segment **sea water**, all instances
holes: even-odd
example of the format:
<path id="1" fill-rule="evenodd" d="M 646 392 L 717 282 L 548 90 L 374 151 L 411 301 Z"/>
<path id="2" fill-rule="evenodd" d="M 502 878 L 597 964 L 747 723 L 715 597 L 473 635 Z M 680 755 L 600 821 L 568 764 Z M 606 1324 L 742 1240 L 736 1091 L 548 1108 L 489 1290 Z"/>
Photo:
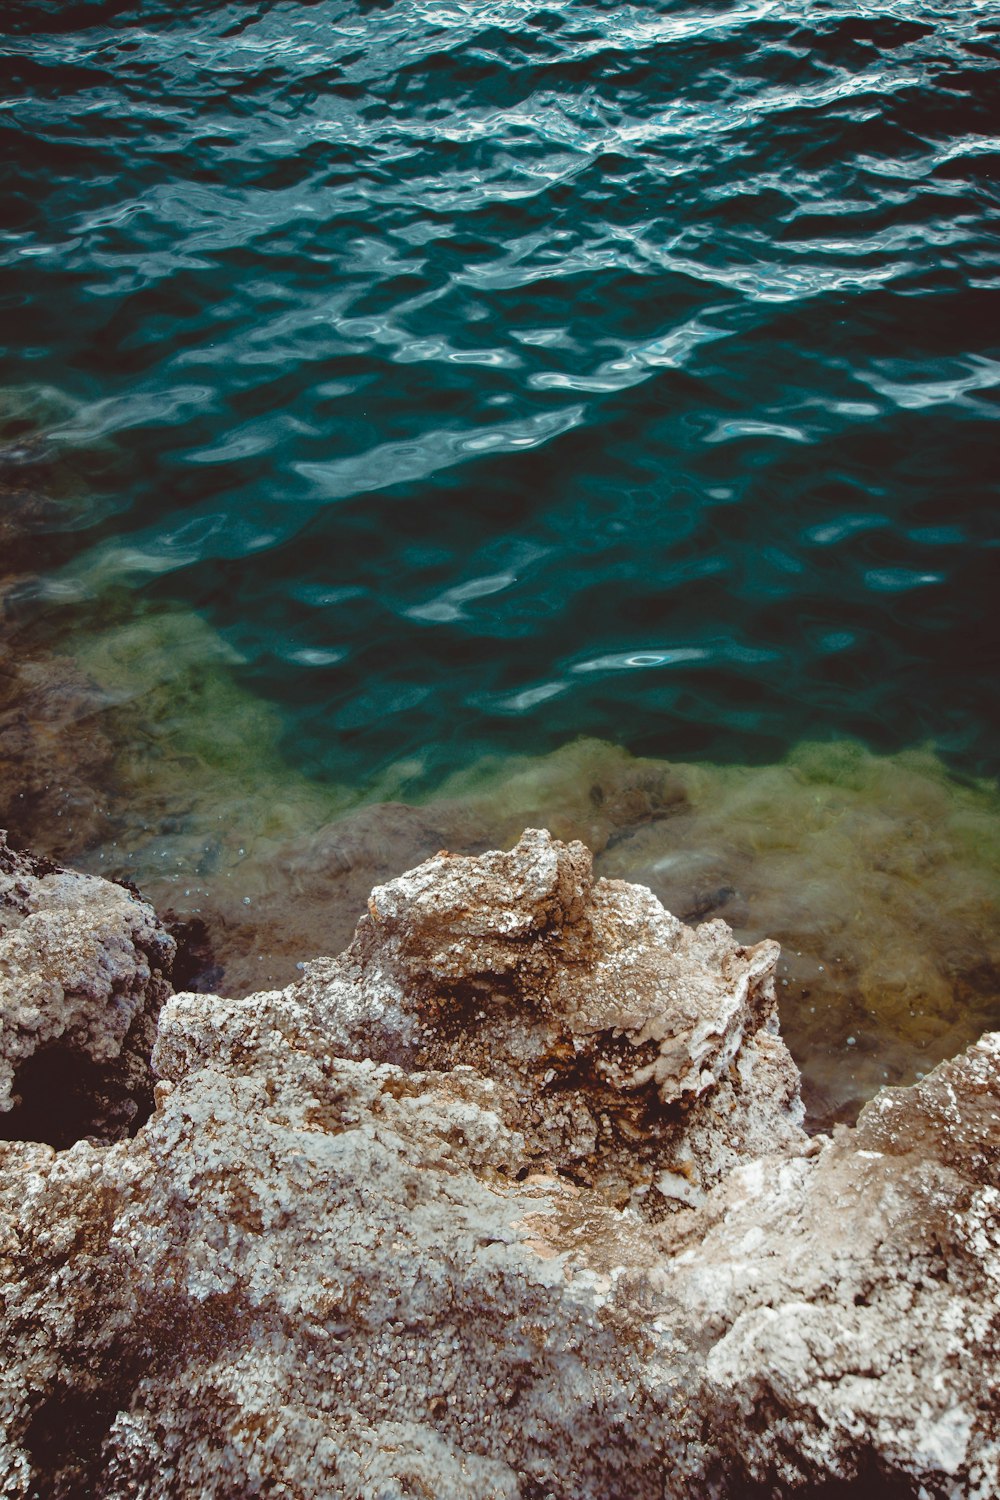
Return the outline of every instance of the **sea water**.
<path id="1" fill-rule="evenodd" d="M 985 3 L 556 3 L 420 0 L 255 4 L 8 0 L 0 20 L 0 146 L 7 169 L 0 251 L 0 572 L 3 606 L 0 760 L 7 822 L 51 852 L 134 879 L 181 914 L 208 913 L 236 987 L 288 977 L 281 897 L 319 831 L 376 804 L 430 808 L 471 846 L 514 835 L 521 815 L 591 839 L 604 872 L 647 881 L 678 909 L 784 939 L 784 1026 L 833 1104 L 915 1071 L 1000 1016 L 996 679 L 997 162 L 1000 11 Z M 361 881 L 423 851 L 436 819 L 426 812 L 427 838 L 368 832 L 351 856 Z M 353 886 L 324 927 L 319 893 L 293 938 L 307 952 L 339 940 L 355 916 Z"/>

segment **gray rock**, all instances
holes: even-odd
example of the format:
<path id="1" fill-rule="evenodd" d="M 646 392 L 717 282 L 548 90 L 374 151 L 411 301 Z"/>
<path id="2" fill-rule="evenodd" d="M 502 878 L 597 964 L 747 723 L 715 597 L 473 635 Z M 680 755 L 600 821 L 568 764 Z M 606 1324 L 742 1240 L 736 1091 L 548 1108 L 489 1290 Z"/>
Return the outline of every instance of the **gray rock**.
<path id="1" fill-rule="evenodd" d="M 58 1140 L 77 1104 L 88 1117 L 76 1120 L 76 1135 L 92 1134 L 106 1141 L 126 1132 L 138 1109 L 138 1099 L 152 1090 L 149 1060 L 158 1012 L 171 988 L 167 980 L 176 947 L 149 907 L 121 885 L 73 872 L 9 848 L 0 830 L 0 1123 L 24 1135 L 24 1121 L 2 1118 L 28 1109 L 47 1140 Z M 75 1094 L 78 1079 L 84 1078 L 91 1097 L 87 1106 Z M 51 1099 L 25 1099 L 28 1088 L 52 1091 Z"/>
<path id="2" fill-rule="evenodd" d="M 810 1142 L 798 1128 L 793 1069 L 772 1027 L 771 945 L 742 949 L 719 923 L 684 931 L 640 888 L 592 881 L 587 851 L 531 833 L 508 855 L 435 860 L 373 892 L 369 914 L 344 958 L 315 965 L 299 984 L 232 1002 L 194 993 L 172 997 L 162 1011 L 156 1049 L 157 1109 L 135 1138 L 106 1147 L 0 1144 L 0 1272 L 5 1360 L 0 1371 L 0 1496 L 264 1496 L 455 1500 L 636 1500 L 790 1494 L 828 1485 L 987 1500 L 1000 1486 L 997 1407 L 999 1037 L 990 1037 L 916 1087 L 879 1096 L 854 1130 Z M 691 1207 L 654 1184 L 688 1142 Z"/>

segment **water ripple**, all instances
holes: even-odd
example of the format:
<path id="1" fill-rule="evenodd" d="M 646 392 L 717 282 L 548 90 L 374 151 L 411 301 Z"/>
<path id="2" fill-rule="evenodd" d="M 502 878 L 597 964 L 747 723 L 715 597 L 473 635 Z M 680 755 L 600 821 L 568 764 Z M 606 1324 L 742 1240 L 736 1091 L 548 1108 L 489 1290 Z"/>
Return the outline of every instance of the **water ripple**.
<path id="1" fill-rule="evenodd" d="M 742 0 L 723 6 L 519 0 L 324 0 L 206 6 L 193 0 L 9 0 L 1 20 L 0 141 L 9 174 L 0 244 L 0 494 L 36 471 L 64 498 L 51 567 L 29 593 L 55 633 L 163 599 L 205 614 L 235 650 L 244 682 L 281 705 L 291 754 L 326 774 L 358 774 L 454 734 L 436 763 L 497 747 L 537 749 L 583 731 L 659 752 L 763 757 L 802 735 L 852 733 L 879 744 L 931 739 L 976 765 L 993 766 L 995 467 L 998 123 L 995 7 L 947 0 Z"/>

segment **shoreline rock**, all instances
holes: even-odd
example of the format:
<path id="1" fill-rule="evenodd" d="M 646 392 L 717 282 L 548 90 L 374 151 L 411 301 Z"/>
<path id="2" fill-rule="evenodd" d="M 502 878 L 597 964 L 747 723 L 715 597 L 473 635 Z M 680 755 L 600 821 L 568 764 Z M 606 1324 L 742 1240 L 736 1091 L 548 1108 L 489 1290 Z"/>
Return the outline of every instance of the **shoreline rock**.
<path id="1" fill-rule="evenodd" d="M 163 1005 L 155 1044 L 156 1110 L 132 1139 L 55 1149 L 23 1141 L 0 1142 L 0 1242 L 5 1366 L 0 1372 L 0 1497 L 279 1495 L 452 1500 L 590 1500 L 879 1493 L 990 1500 L 1000 1488 L 1000 1035 L 989 1036 L 912 1088 L 882 1091 L 851 1128 L 811 1140 L 802 1130 L 796 1071 L 775 1028 L 773 943 L 742 947 L 721 921 L 685 929 L 643 888 L 593 878 L 588 851 L 530 830 L 509 854 L 435 858 L 374 891 L 350 948 L 338 959 L 315 961 L 296 985 L 235 1000 L 184 992 Z"/>
<path id="2" fill-rule="evenodd" d="M 168 981 L 176 946 L 150 907 L 125 887 L 11 849 L 0 829 L 0 1132 L 24 1137 L 32 1128 L 53 1145 L 68 1145 L 85 1134 L 105 1142 L 128 1135 L 152 1100 L 150 1060 L 159 1012 L 171 989 Z"/>
<path id="3" fill-rule="evenodd" d="M 721 920 L 689 928 L 665 911 L 650 891 L 620 881 L 594 880 L 592 854 L 581 844 L 556 842 L 546 833 L 528 830 L 512 851 L 465 858 L 442 852 L 393 882 L 374 888 L 349 949 L 339 960 L 313 962 L 294 993 L 330 1020 L 323 1023 L 341 1055 L 374 1058 L 425 1072 L 472 1066 L 510 1101 L 504 1118 L 524 1136 L 525 1161 L 600 1190 L 621 1209 L 631 1203 L 655 1218 L 679 1203 L 693 1203 L 736 1162 L 780 1145 L 804 1146 L 797 1071 L 778 1033 L 774 978 L 778 944 L 742 946 Z"/>

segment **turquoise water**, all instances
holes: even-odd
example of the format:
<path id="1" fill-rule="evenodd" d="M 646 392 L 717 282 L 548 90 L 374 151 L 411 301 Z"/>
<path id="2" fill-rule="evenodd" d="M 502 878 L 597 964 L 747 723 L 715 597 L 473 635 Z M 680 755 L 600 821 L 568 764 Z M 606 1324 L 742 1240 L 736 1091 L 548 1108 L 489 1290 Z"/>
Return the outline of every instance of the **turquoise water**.
<path id="1" fill-rule="evenodd" d="M 0 823 L 43 852 L 138 882 L 157 905 L 193 922 L 183 982 L 239 994 L 294 978 L 297 961 L 344 944 L 372 886 L 434 852 L 509 844 L 527 823 L 588 841 L 601 874 L 646 882 L 686 920 L 722 915 L 744 938 L 779 937 L 781 1018 L 818 1124 L 849 1116 L 881 1083 L 908 1080 L 1000 1021 L 1000 794 L 997 789 L 996 453 L 1000 5 L 979 3 L 540 4 L 517 0 L 203 4 L 125 0 L 5 0 L 0 33 Z"/>
<path id="2" fill-rule="evenodd" d="M 33 642 L 98 635 L 109 620 L 193 610 L 230 651 L 238 686 L 274 706 L 288 766 L 311 777 L 360 784 L 406 758 L 423 787 L 485 753 L 547 751 L 584 732 L 648 755 L 766 763 L 800 740 L 852 736 L 882 752 L 929 741 L 966 773 L 996 770 L 995 451 L 999 8 L 967 3 L 544 4 L 401 0 L 394 4 L 8 3 L 4 6 L 0 144 L 6 166 L 0 282 L 2 484 L 56 490 L 62 505 L 34 529 L 18 615 Z"/>

